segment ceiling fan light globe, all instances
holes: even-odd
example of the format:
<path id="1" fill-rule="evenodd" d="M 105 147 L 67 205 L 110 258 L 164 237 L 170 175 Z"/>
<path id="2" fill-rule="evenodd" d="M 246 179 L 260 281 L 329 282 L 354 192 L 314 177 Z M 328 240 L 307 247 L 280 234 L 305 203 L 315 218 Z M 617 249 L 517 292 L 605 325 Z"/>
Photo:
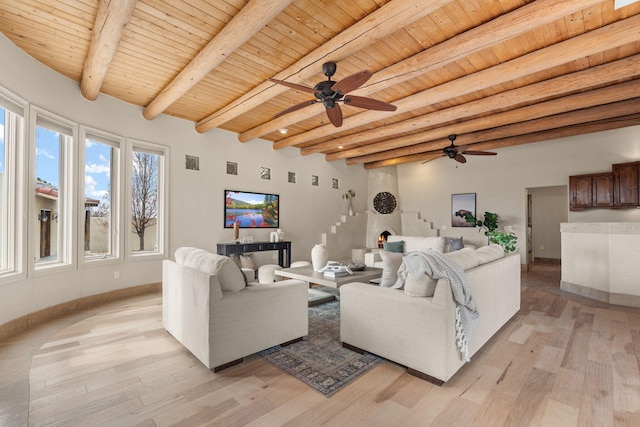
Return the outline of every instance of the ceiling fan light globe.
<path id="1" fill-rule="evenodd" d="M 335 74 L 337 67 L 335 62 L 327 62 L 322 65 L 322 70 L 324 75 L 330 78 L 332 76 Z"/>

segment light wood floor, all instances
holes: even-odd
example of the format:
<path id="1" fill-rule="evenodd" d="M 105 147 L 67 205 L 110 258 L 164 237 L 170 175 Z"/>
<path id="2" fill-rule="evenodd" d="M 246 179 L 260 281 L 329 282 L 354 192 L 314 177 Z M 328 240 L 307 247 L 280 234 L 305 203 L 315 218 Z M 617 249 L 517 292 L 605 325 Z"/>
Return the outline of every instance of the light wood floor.
<path id="1" fill-rule="evenodd" d="M 303 426 L 328 425 L 380 426 L 626 426 L 640 426 L 640 310 L 604 304 L 559 292 L 559 267 L 538 266 L 523 275 L 522 310 L 444 386 L 437 387 L 407 374 L 403 368 L 391 362 L 384 362 L 328 399 L 254 355 L 246 359 L 244 363 L 213 375 L 162 329 L 160 299 L 158 294 L 136 297 L 60 318 L 0 343 L 0 425 L 5 426 L 129 426 L 202 425 Z"/>

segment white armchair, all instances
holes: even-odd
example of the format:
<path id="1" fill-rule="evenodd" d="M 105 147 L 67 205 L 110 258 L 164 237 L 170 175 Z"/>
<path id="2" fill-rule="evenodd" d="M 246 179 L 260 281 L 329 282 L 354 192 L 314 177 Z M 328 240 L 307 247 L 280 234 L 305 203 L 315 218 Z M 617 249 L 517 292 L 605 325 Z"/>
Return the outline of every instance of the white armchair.
<path id="1" fill-rule="evenodd" d="M 245 276 L 234 262 L 227 257 L 210 253 L 201 249 L 184 247 L 176 250 L 175 261 L 167 260 L 163 261 L 163 324 L 166 330 L 181 343 L 208 368 L 215 372 L 241 362 L 243 357 L 280 344 L 287 344 L 300 340 L 308 334 L 308 298 L 307 283 L 297 280 L 285 280 L 267 284 L 252 283 L 247 286 Z"/>

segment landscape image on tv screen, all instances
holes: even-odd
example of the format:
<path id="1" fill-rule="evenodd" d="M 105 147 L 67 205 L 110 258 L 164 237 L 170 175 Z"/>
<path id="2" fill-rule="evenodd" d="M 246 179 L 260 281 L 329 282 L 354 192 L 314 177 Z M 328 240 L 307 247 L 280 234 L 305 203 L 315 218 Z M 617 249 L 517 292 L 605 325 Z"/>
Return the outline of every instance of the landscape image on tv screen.
<path id="1" fill-rule="evenodd" d="M 238 223 L 240 228 L 279 228 L 279 196 L 274 194 L 246 192 L 225 190 L 225 207 L 224 214 L 225 228 L 233 228 L 234 223 Z"/>

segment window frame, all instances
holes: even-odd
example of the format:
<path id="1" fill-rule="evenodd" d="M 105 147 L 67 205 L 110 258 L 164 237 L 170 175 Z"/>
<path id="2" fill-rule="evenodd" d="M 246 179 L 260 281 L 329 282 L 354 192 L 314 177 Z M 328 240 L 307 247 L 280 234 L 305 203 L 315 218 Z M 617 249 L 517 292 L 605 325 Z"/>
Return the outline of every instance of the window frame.
<path id="1" fill-rule="evenodd" d="M 29 172 L 28 187 L 25 192 L 28 202 L 28 253 L 29 275 L 35 277 L 48 274 L 52 271 L 58 271 L 71 270 L 77 268 L 77 260 L 74 255 L 77 251 L 77 196 L 77 158 L 78 124 L 61 116 L 36 106 L 32 106 L 30 110 L 29 127 Z M 35 212 L 36 207 L 34 190 L 37 184 L 36 157 L 37 131 L 40 119 L 44 121 L 71 132 L 61 143 L 59 165 L 60 182 L 58 186 L 58 207 L 57 260 L 49 262 L 37 263 L 35 257 L 37 228 L 38 222 Z"/>
<path id="2" fill-rule="evenodd" d="M 169 211 L 168 207 L 169 195 L 169 190 L 168 181 L 170 158 L 169 160 L 170 151 L 168 146 L 132 139 L 126 139 L 126 154 L 125 158 L 126 170 L 126 188 L 122 206 L 122 210 L 126 212 L 122 228 L 123 232 L 122 235 L 125 242 L 125 251 L 127 260 L 146 260 L 165 259 L 168 257 L 169 239 Z M 145 251 L 141 253 L 137 253 L 132 250 L 130 225 L 132 221 L 132 215 L 130 202 L 132 198 L 133 155 L 134 151 L 139 151 L 151 154 L 159 154 L 158 169 L 158 215 L 157 224 L 161 225 L 157 227 L 158 237 L 158 250 L 153 252 Z"/>
<path id="3" fill-rule="evenodd" d="M 115 149 L 117 155 L 112 155 L 110 167 L 110 197 L 111 226 L 109 232 L 109 237 L 111 241 L 111 254 L 104 257 L 96 256 L 84 256 L 84 221 L 78 214 L 77 229 L 78 264 L 82 265 L 101 264 L 108 264 L 122 261 L 124 250 L 120 231 L 123 217 L 121 196 L 122 192 L 121 185 L 122 181 L 121 172 L 122 158 L 124 154 L 125 138 L 120 136 L 86 126 L 80 124 L 79 133 L 78 173 L 79 178 L 77 206 L 83 208 L 77 212 L 84 212 L 86 172 L 85 174 L 86 154 L 86 139 L 93 139 Z"/>
<path id="4" fill-rule="evenodd" d="M 0 285 L 26 278 L 26 269 L 25 265 L 27 233 L 25 225 L 24 216 L 26 199 L 25 195 L 28 172 L 25 163 L 27 147 L 26 139 L 28 122 L 27 112 L 29 107 L 29 103 L 0 86 L 0 105 L 5 111 L 5 150 L 3 186 L 7 189 L 6 193 L 0 191 L 6 207 L 6 215 L 1 224 L 5 238 L 0 243 L 3 247 L 2 254 L 4 261 L 5 269 L 0 263 Z"/>

